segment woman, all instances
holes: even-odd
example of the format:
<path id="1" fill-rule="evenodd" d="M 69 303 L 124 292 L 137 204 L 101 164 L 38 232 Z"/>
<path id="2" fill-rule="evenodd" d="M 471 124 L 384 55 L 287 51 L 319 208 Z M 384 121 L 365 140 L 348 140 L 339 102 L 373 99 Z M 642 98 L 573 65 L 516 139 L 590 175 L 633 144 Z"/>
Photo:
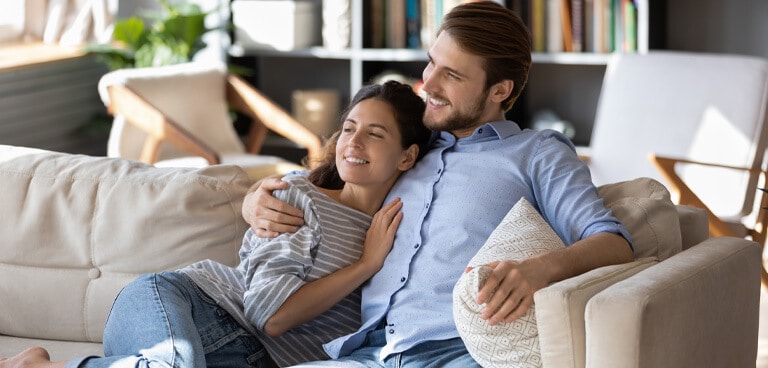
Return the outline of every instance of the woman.
<path id="1" fill-rule="evenodd" d="M 235 269 L 207 259 L 176 271 L 144 275 L 126 286 L 117 297 L 107 322 L 104 335 L 105 357 L 84 357 L 65 362 L 51 362 L 43 348 L 29 349 L 9 360 L 0 360 L 0 368 L 16 366 L 86 367 L 129 366 L 218 367 L 269 366 L 269 356 L 280 366 L 327 358 L 321 345 L 336 337 L 355 331 L 360 325 L 359 286 L 380 269 L 392 245 L 395 232 L 402 216 L 399 198 L 381 207 L 386 195 L 401 173 L 411 168 L 426 149 L 430 134 L 421 121 L 426 104 L 406 85 L 391 81 L 384 84 L 364 87 L 356 94 L 342 118 L 342 128 L 328 141 L 325 158 L 306 176 L 296 174 L 284 177 L 291 185 L 275 195 L 304 211 L 305 225 L 297 232 L 272 238 L 258 238 L 248 229 L 240 253 L 241 263 Z"/>

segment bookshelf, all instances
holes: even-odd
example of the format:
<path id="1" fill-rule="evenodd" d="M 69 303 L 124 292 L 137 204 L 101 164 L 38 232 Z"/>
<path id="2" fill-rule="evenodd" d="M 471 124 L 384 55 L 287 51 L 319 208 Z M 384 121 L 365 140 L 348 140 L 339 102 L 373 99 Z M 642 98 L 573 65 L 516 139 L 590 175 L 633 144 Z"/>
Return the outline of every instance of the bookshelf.
<path id="1" fill-rule="evenodd" d="M 236 39 L 229 51 L 230 60 L 233 64 L 245 67 L 253 72 L 247 79 L 290 112 L 292 91 L 298 89 L 334 89 L 339 91 L 343 106 L 353 93 L 375 76 L 383 72 L 393 70 L 417 80 L 427 60 L 425 49 L 397 48 L 367 48 L 371 41 L 364 39 L 366 23 L 370 18 L 369 1 L 350 1 L 351 27 L 350 47 L 342 50 L 332 50 L 317 46 L 287 51 L 247 48 L 238 44 Z M 576 129 L 575 143 L 579 145 L 588 144 L 605 67 L 609 53 L 581 52 L 535 52 L 532 56 L 534 65 L 524 94 L 510 113 L 509 118 L 516 121 L 523 127 L 530 127 L 530 118 L 534 112 L 547 108 L 553 110 L 558 116 L 574 125 Z M 651 3 L 659 0 L 634 0 L 637 7 L 637 52 L 646 52 L 649 48 Z M 512 0 L 504 3 L 514 10 L 517 4 L 551 0 Z M 556 0 L 565 2 L 578 0 Z"/>

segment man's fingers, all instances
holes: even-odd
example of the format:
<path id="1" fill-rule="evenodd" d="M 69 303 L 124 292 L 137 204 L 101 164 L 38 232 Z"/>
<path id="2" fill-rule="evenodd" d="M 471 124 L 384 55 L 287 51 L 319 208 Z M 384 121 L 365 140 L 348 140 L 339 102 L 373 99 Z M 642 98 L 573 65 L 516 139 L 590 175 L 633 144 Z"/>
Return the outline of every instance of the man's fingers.
<path id="1" fill-rule="evenodd" d="M 299 209 L 288 204 L 287 203 L 276 198 L 270 194 L 271 195 L 260 195 L 257 197 L 256 216 L 265 219 L 278 222 L 284 224 L 299 226 L 303 225 L 303 212 Z M 282 214 L 287 216 L 279 216 Z"/>

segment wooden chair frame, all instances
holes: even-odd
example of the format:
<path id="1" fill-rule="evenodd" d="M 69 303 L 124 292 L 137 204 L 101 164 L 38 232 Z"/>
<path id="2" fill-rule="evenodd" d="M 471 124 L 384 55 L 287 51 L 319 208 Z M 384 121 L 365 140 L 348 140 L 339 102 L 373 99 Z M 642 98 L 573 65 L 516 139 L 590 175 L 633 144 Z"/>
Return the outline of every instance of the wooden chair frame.
<path id="1" fill-rule="evenodd" d="M 675 171 L 676 164 L 693 164 L 747 172 L 753 175 L 761 175 L 764 180 L 768 178 L 768 172 L 763 170 L 701 162 L 660 156 L 652 153 L 648 157 L 669 184 L 669 190 L 678 197 L 679 204 L 692 206 L 704 209 L 707 213 L 709 220 L 709 228 L 712 236 L 730 236 L 741 237 L 733 229 L 712 212 L 709 208 L 691 189 Z M 766 231 L 766 220 L 768 220 L 768 191 L 754 187 L 755 192 L 761 192 L 759 206 L 752 211 L 757 211 L 755 224 L 751 227 L 745 226 L 748 236 L 764 248 L 768 231 Z M 768 272 L 763 261 L 761 272 L 763 284 L 768 286 Z"/>
<path id="2" fill-rule="evenodd" d="M 122 115 L 130 123 L 148 134 L 140 155 L 140 161 L 151 164 L 157 163 L 161 143 L 166 142 L 182 150 L 204 158 L 210 165 L 222 163 L 219 154 L 206 144 L 128 87 L 120 85 L 111 85 L 108 89 L 110 100 L 108 111 L 111 115 Z M 284 110 L 241 78 L 228 74 L 226 78 L 226 98 L 231 107 L 247 116 L 251 119 L 251 127 L 245 143 L 247 153 L 257 154 L 260 152 L 268 131 L 271 130 L 307 149 L 310 161 L 318 159 L 322 156 L 322 143 L 319 137 L 291 116 Z"/>

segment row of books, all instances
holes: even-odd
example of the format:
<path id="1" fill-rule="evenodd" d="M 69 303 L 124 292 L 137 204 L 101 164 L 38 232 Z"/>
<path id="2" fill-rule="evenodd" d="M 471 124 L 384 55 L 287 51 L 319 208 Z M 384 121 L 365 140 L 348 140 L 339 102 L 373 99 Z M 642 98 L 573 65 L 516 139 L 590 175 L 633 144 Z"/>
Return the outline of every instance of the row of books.
<path id="1" fill-rule="evenodd" d="M 400 48 L 427 49 L 434 41 L 435 35 L 444 15 L 458 4 L 480 0 L 370 0 L 363 3 L 363 11 L 365 15 L 364 24 L 364 39 L 363 46 L 367 48 Z M 500 3 L 505 6 L 505 0 L 488 0 Z"/>
<path id="2" fill-rule="evenodd" d="M 519 0 L 514 2 L 513 7 L 517 10 L 531 30 L 534 52 L 582 52 L 605 53 L 616 51 L 633 52 L 638 50 L 638 11 L 643 4 L 635 0 Z"/>
<path id="3" fill-rule="evenodd" d="M 638 14 L 647 3 L 643 0 L 514 0 L 508 1 L 496 0 L 517 12 L 530 28 L 532 33 L 534 52 L 582 52 L 605 53 L 616 51 L 638 51 Z M 372 0 L 364 2 L 364 38 L 363 47 L 368 48 L 399 48 L 426 49 L 434 42 L 434 38 L 443 16 L 455 6 L 462 3 L 475 0 Z"/>

